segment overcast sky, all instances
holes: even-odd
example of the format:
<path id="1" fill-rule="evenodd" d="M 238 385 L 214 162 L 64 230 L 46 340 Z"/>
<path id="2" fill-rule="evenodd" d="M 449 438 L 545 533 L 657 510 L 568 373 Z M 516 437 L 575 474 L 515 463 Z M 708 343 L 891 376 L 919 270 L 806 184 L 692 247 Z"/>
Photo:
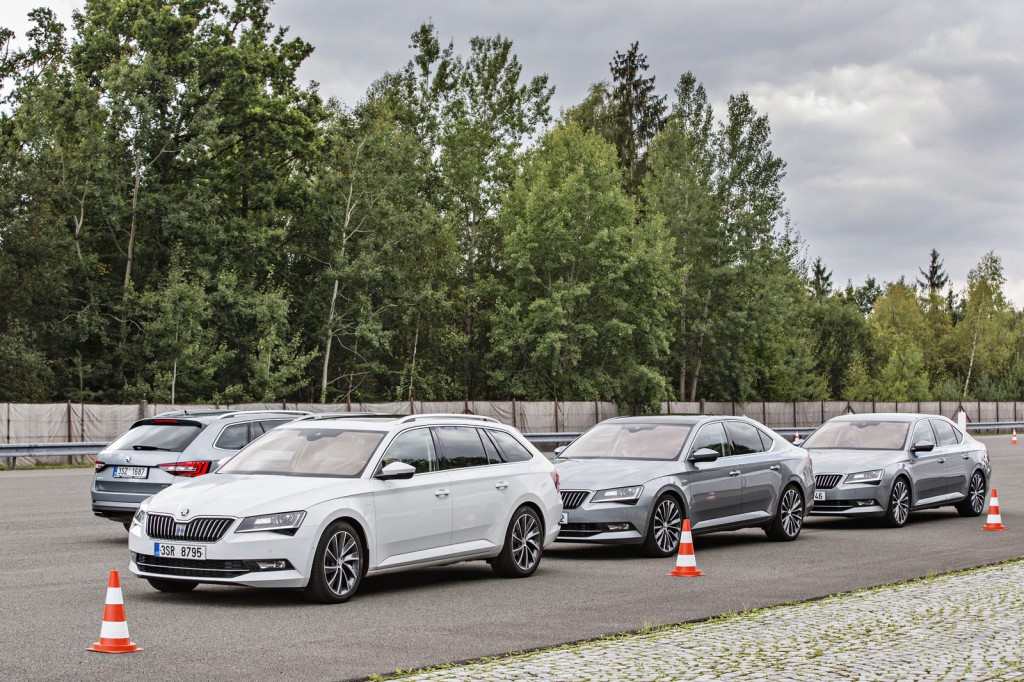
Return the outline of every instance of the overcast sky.
<path id="1" fill-rule="evenodd" d="M 635 40 L 647 56 L 659 91 L 670 96 L 680 75 L 689 70 L 704 84 L 719 113 L 730 94 L 745 92 L 772 123 L 774 150 L 788 165 L 784 187 L 793 223 L 805 242 L 809 259 L 821 256 L 841 287 L 849 278 L 859 285 L 869 274 L 882 281 L 905 275 L 912 281 L 933 247 L 940 251 L 950 276 L 962 287 L 969 269 L 990 249 L 1002 258 L 1009 294 L 1019 306 L 1024 296 L 1024 2 L 896 2 L 752 1 L 502 0 L 337 2 L 329 0 L 283 0 L 272 12 L 273 19 L 317 48 L 300 72 L 301 80 L 319 82 L 321 93 L 353 105 L 380 74 L 401 68 L 410 58 L 409 37 L 422 21 L 433 21 L 441 38 L 465 54 L 470 36 L 500 34 L 511 38 L 527 77 L 546 72 L 555 88 L 553 112 L 581 101 L 591 83 L 609 79 L 608 61 Z M 28 8 L 46 3 L 66 19 L 82 1 L 4 0 L 0 24 L 24 33 Z"/>

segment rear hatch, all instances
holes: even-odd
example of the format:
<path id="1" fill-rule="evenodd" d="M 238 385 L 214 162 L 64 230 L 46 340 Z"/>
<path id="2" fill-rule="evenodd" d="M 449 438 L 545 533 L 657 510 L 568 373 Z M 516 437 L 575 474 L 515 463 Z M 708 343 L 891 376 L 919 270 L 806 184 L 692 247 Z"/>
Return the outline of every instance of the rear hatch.
<path id="1" fill-rule="evenodd" d="M 97 459 L 107 466 L 96 474 L 96 488 L 101 491 L 147 495 L 155 494 L 176 480 L 175 476 L 160 468 L 160 464 L 172 466 L 178 463 L 180 455 L 198 436 L 206 424 L 197 420 L 170 418 L 152 418 L 139 421 L 101 452 Z"/>

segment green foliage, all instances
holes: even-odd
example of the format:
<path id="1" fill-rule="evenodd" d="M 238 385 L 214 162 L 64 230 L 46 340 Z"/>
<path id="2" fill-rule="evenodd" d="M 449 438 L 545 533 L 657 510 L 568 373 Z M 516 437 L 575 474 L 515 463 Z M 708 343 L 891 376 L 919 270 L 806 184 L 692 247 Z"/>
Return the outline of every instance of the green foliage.
<path id="1" fill-rule="evenodd" d="M 557 400 L 588 400 L 602 396 L 633 406 L 648 406 L 665 398 L 665 380 L 655 368 L 668 349 L 667 321 L 669 288 L 670 244 L 661 224 L 655 221 L 635 230 L 635 206 L 620 186 L 614 149 L 598 136 L 571 125 L 557 127 L 528 155 L 523 173 L 506 197 L 496 222 L 505 268 L 492 327 L 491 380 L 506 395 L 514 397 L 539 396 Z"/>
<path id="2" fill-rule="evenodd" d="M 439 400 L 492 398 L 614 400 L 636 411 L 654 410 L 667 397 L 734 400 L 1019 398 L 1024 386 L 1024 324 L 1003 291 L 1006 283 L 999 257 L 987 253 L 956 292 L 936 248 L 914 285 L 866 280 L 836 292 L 829 268 L 819 257 L 808 268 L 799 236 L 791 230 L 782 187 L 786 164 L 773 152 L 770 124 L 743 93 L 730 96 L 720 119 L 693 73 L 678 78 L 669 115 L 636 43 L 613 56 L 609 81 L 599 83 L 549 131 L 552 89 L 545 75 L 526 76 L 507 37 L 473 37 L 462 54 L 428 22 L 413 32 L 409 64 L 378 79 L 357 106 L 322 102 L 315 88 L 298 86 L 295 74 L 313 47 L 268 22 L 270 0 L 89 0 L 66 28 L 48 9 L 36 9 L 24 40 L 0 28 L 0 399 L 182 402 Z"/>

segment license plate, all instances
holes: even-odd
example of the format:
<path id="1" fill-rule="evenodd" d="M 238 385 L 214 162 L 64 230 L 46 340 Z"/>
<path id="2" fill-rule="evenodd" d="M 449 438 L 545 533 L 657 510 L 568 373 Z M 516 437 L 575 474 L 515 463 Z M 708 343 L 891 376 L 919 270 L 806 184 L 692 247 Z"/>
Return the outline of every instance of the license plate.
<path id="1" fill-rule="evenodd" d="M 823 501 L 826 499 L 826 495 L 824 491 L 815 491 L 813 496 L 814 501 Z"/>
<path id="2" fill-rule="evenodd" d="M 148 477 L 148 467 L 128 466 L 115 466 L 113 474 L 113 478 L 128 478 L 143 479 Z"/>
<path id="3" fill-rule="evenodd" d="M 161 557 L 183 559 L 202 560 L 206 560 L 206 547 L 201 545 L 193 545 L 159 542 L 154 544 L 154 556 Z"/>
<path id="4" fill-rule="evenodd" d="M 566 513 L 562 513 L 560 518 L 559 525 L 563 525 L 567 524 L 568 520 L 568 514 Z"/>

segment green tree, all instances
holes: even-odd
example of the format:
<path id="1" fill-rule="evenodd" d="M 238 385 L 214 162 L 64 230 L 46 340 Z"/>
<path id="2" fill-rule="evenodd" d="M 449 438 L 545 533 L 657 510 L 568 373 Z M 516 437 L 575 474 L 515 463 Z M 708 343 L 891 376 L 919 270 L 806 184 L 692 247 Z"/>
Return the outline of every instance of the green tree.
<path id="1" fill-rule="evenodd" d="M 810 292 L 813 297 L 818 298 L 825 298 L 831 295 L 833 287 L 832 282 L 832 273 L 827 268 L 821 258 L 817 257 L 812 263 L 810 283 Z"/>
<path id="2" fill-rule="evenodd" d="M 1013 354 L 1012 331 L 1015 315 L 1003 292 L 1005 279 L 1000 258 L 990 251 L 984 255 L 978 264 L 969 271 L 962 322 L 955 327 L 955 343 L 957 350 L 957 364 L 962 371 L 963 383 L 962 397 L 967 397 L 971 391 L 972 383 L 978 376 L 995 378 L 1009 362 Z"/>
<path id="3" fill-rule="evenodd" d="M 875 303 L 869 322 L 875 336 L 879 351 L 876 361 L 879 367 L 878 382 L 876 387 L 878 399 L 903 401 L 912 400 L 923 400 L 929 398 L 929 378 L 924 360 L 923 346 L 928 342 L 928 331 L 923 312 L 917 300 L 914 289 L 901 280 L 886 285 L 884 292 Z"/>
<path id="4" fill-rule="evenodd" d="M 668 351 L 668 332 L 670 243 L 660 223 L 653 222 L 635 230 L 635 206 L 621 188 L 614 149 L 598 136 L 570 125 L 556 127 L 527 156 L 524 171 L 507 195 L 495 224 L 501 239 L 502 285 L 491 331 L 490 378 L 505 396 L 573 400 L 608 399 L 639 409 L 649 409 L 666 396 L 666 384 L 657 366 Z"/>
<path id="5" fill-rule="evenodd" d="M 616 53 L 610 65 L 612 80 L 610 103 L 612 141 L 617 150 L 626 190 L 634 197 L 640 196 L 640 191 L 647 168 L 647 147 L 665 124 L 666 97 L 655 95 L 655 76 L 644 76 L 649 67 L 646 55 L 639 51 L 638 42 L 633 42 L 625 53 Z"/>

